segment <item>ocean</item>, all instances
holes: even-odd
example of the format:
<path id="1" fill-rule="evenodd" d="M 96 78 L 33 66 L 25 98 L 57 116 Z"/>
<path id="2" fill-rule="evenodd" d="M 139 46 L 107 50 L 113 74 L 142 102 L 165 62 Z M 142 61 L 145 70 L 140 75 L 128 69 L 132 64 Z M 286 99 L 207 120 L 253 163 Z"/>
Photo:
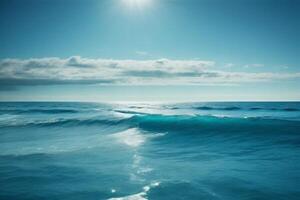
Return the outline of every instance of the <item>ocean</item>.
<path id="1" fill-rule="evenodd" d="M 300 102 L 236 102 L 182 103 L 117 103 L 111 104 L 97 103 L 47 102 L 1 102 L 0 107 L 0 200 L 29 199 L 65 199 L 130 200 L 258 200 L 283 199 L 293 200 L 300 199 Z"/>

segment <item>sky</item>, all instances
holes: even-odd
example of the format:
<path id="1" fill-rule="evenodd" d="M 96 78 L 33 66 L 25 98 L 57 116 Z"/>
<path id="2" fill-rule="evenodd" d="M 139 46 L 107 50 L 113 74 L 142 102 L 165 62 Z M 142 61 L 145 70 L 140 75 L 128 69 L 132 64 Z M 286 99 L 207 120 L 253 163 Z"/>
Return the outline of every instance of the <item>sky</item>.
<path id="1" fill-rule="evenodd" d="M 0 0 L 0 101 L 271 101 L 300 100 L 300 0 L 294 0 L 25 0 Z"/>

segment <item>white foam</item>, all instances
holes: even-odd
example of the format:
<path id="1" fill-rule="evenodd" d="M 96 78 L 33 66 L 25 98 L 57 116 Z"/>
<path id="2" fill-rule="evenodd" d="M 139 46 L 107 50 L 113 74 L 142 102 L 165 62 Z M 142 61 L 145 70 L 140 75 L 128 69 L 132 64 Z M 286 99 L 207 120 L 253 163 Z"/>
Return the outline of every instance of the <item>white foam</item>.
<path id="1" fill-rule="evenodd" d="M 153 182 L 149 185 L 147 185 L 143 187 L 143 191 L 139 193 L 127 196 L 114 198 L 110 198 L 107 200 L 149 200 L 144 196 L 147 196 L 147 192 L 151 190 L 149 189 L 156 187 L 160 185 L 160 182 Z"/>
<path id="2" fill-rule="evenodd" d="M 144 186 L 143 189 L 146 193 L 147 192 L 152 188 L 149 186 Z"/>
<path id="3" fill-rule="evenodd" d="M 149 200 L 143 196 L 147 195 L 146 194 L 145 192 L 142 192 L 140 193 L 128 196 L 115 198 L 110 198 L 107 200 Z"/>
<path id="4" fill-rule="evenodd" d="M 153 187 L 156 187 L 160 185 L 160 182 L 155 182 L 151 183 L 152 188 Z"/>
<path id="5" fill-rule="evenodd" d="M 118 142 L 122 143 L 131 147 L 137 147 L 141 145 L 145 142 L 146 138 L 144 135 L 140 134 L 140 133 L 136 128 L 132 128 L 125 131 L 114 134 L 112 136 L 118 140 Z"/>

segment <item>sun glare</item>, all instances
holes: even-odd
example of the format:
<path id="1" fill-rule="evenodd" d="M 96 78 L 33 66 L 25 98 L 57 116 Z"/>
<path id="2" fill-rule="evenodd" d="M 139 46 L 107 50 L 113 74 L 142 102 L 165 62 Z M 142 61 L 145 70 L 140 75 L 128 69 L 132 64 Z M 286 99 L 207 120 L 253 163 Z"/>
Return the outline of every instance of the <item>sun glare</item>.
<path id="1" fill-rule="evenodd" d="M 139 9 L 149 6 L 153 0 L 122 0 L 122 3 L 126 5 L 127 7 L 131 8 L 135 8 Z"/>

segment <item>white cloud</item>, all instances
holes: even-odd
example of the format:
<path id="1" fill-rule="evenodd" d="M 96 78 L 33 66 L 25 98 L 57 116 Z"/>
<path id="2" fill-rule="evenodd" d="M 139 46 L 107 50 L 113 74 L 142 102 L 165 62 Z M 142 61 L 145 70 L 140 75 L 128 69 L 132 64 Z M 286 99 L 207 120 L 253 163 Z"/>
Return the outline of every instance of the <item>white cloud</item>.
<path id="1" fill-rule="evenodd" d="M 262 64 L 257 63 L 253 64 L 249 64 L 243 66 L 246 68 L 257 67 L 263 67 L 266 65 Z"/>
<path id="2" fill-rule="evenodd" d="M 117 84 L 140 85 L 180 85 L 197 84 L 201 85 L 230 84 L 235 84 L 249 82 L 258 82 L 278 80 L 300 78 L 300 73 L 258 73 L 236 72 L 229 72 L 211 69 L 216 63 L 212 61 L 190 60 L 174 60 L 168 59 L 146 60 L 127 60 L 99 59 L 83 58 L 79 56 L 74 56 L 69 58 L 63 59 L 54 57 L 46 58 L 16 59 L 6 59 L 0 60 L 0 83 L 2 87 L 15 86 L 38 85 L 69 84 Z"/>

